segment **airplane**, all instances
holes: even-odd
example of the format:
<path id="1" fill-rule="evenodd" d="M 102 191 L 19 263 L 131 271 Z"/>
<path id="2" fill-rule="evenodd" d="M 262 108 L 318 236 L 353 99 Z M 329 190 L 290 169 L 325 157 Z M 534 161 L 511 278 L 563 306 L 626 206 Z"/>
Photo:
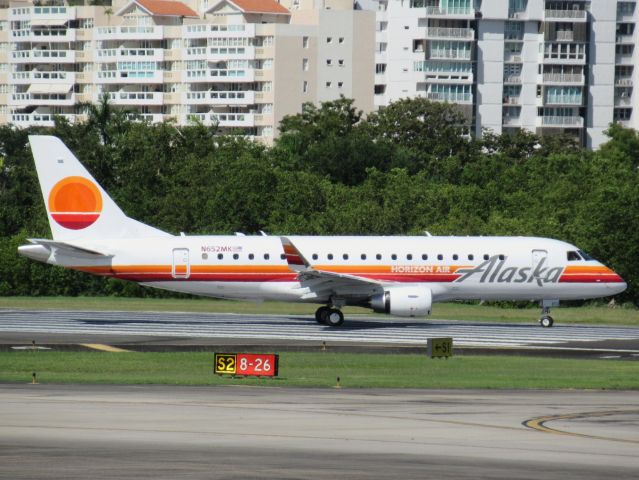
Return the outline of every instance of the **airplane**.
<path id="1" fill-rule="evenodd" d="M 589 299 L 614 295 L 626 290 L 626 284 L 619 275 L 575 246 L 559 240 L 531 237 L 344 236 L 250 236 L 240 235 L 198 236 L 174 235 L 127 217 L 61 140 L 53 136 L 32 135 L 29 139 L 46 208 L 53 239 L 28 239 L 29 244 L 18 247 L 19 254 L 38 261 L 96 275 L 133 281 L 145 286 L 202 296 L 231 299 L 270 300 L 319 304 L 314 319 L 327 326 L 338 327 L 344 322 L 343 307 L 349 305 L 368 307 L 376 312 L 402 317 L 420 317 L 432 314 L 432 303 L 457 300 L 539 301 L 542 308 L 540 323 L 545 328 L 553 325 L 550 309 L 564 300 Z"/>

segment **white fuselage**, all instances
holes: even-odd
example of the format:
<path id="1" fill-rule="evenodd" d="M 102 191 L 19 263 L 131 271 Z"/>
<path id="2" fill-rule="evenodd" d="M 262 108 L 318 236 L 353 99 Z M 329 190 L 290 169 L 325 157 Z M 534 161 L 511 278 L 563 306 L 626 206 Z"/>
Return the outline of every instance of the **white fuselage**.
<path id="1" fill-rule="evenodd" d="M 531 237 L 443 237 L 415 236 L 405 237 L 333 236 L 329 237 L 291 236 L 289 238 L 314 269 L 372 281 L 370 285 L 341 286 L 339 294 L 346 304 L 365 304 L 372 294 L 381 292 L 387 287 L 417 286 L 430 289 L 433 301 L 482 299 L 491 300 L 571 300 L 609 296 L 623 291 L 627 286 L 617 274 L 597 261 L 577 256 L 569 260 L 569 252 L 579 251 L 573 245 L 555 240 Z M 328 289 L 314 290 L 312 282 L 300 282 L 296 273 L 287 262 L 280 237 L 275 236 L 167 236 L 152 238 L 75 241 L 76 245 L 106 253 L 108 257 L 96 258 L 53 250 L 46 262 L 96 274 L 129 280 L 158 288 L 210 297 L 276 300 L 295 302 L 327 303 L 334 294 Z"/>

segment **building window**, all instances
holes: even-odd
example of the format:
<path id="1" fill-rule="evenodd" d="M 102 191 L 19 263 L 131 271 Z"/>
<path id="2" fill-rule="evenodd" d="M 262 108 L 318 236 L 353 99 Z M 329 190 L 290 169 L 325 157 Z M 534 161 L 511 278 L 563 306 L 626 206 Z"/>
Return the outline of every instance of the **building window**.
<path id="1" fill-rule="evenodd" d="M 343 86 L 343 82 L 339 81 L 341 82 L 338 82 L 337 86 L 339 87 L 337 88 L 342 88 Z"/>
<path id="2" fill-rule="evenodd" d="M 332 42 L 332 37 L 327 37 L 326 39 L 326 43 L 331 44 Z"/>
<path id="3" fill-rule="evenodd" d="M 332 66 L 332 59 L 327 59 L 326 61 L 326 65 L 328 66 Z"/>
<path id="4" fill-rule="evenodd" d="M 344 66 L 344 61 L 343 59 L 339 59 L 338 61 L 338 65 L 340 66 Z"/>
<path id="5" fill-rule="evenodd" d="M 302 67 L 303 71 L 308 71 L 309 67 L 309 62 L 308 58 L 304 58 L 302 63 Z"/>
<path id="6" fill-rule="evenodd" d="M 304 36 L 302 40 L 303 40 L 303 48 L 309 48 L 309 38 L 308 36 Z"/>
<path id="7" fill-rule="evenodd" d="M 339 37 L 338 42 L 339 44 L 343 44 L 344 42 L 344 37 Z"/>
<path id="8" fill-rule="evenodd" d="M 307 81 L 303 81 L 303 93 L 308 93 L 308 83 Z"/>
<path id="9" fill-rule="evenodd" d="M 331 88 L 332 84 L 332 82 L 328 81 L 327 81 L 325 85 L 326 85 L 326 88 Z"/>

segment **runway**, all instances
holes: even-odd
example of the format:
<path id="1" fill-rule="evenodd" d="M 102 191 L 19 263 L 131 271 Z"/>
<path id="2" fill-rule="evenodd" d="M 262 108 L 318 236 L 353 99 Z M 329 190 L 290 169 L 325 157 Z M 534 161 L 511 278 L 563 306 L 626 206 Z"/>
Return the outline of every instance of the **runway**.
<path id="1" fill-rule="evenodd" d="M 545 329 L 536 324 L 499 324 L 464 322 L 449 320 L 409 320 L 386 317 L 354 317 L 337 329 L 318 324 L 309 316 L 209 314 L 195 313 L 45 311 L 0 310 L 0 339 L 7 341 L 27 341 L 34 336 L 54 342 L 66 338 L 71 342 L 76 341 L 113 343 L 176 344 L 203 344 L 237 342 L 269 344 L 308 344 L 319 345 L 322 341 L 334 345 L 357 345 L 424 346 L 431 337 L 453 337 L 455 346 L 461 348 L 497 348 L 590 351 L 619 353 L 631 358 L 639 358 L 639 328 L 632 327 L 581 326 L 556 324 L 553 328 Z"/>
<path id="2" fill-rule="evenodd" d="M 354 390 L 227 387 L 101 386 L 3 385 L 0 391 L 0 478 L 98 479 L 159 478 L 369 479 L 398 478 L 476 479 L 481 478 L 518 479 L 636 479 L 639 468 L 639 409 L 636 392 L 530 391 L 436 391 Z M 524 425 L 536 419 L 545 430 Z"/>

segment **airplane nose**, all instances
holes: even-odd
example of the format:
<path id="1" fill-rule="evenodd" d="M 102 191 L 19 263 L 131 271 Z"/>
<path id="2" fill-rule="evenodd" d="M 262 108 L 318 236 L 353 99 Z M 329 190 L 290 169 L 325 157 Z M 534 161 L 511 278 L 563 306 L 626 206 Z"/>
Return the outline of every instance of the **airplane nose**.
<path id="1" fill-rule="evenodd" d="M 611 295 L 617 294 L 622 292 L 626 290 L 627 284 L 622 278 L 622 277 L 615 272 L 613 272 L 616 278 L 616 279 L 610 282 L 606 283 L 607 288 Z"/>

